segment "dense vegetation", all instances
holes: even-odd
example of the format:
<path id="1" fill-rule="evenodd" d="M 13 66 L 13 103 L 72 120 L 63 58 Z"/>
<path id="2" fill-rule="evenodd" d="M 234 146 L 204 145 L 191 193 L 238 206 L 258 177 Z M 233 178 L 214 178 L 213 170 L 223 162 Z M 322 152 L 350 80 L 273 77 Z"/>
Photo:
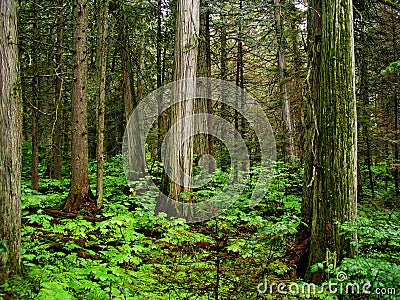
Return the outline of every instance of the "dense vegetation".
<path id="1" fill-rule="evenodd" d="M 399 153 L 400 3 L 388 0 L 311 0 L 307 3 L 289 0 L 220 1 L 208 0 L 55 0 L 1 0 L 0 46 L 0 226 L 0 297 L 6 299 L 398 299 L 400 292 Z M 229 147 L 210 134 L 199 134 L 188 143 L 179 132 L 194 132 L 196 126 L 177 128 L 170 126 L 185 116 L 200 112 L 222 117 L 243 139 L 248 151 L 250 168 L 244 189 L 235 203 L 217 217 L 190 224 L 190 214 L 174 219 L 159 199 L 153 211 L 144 204 L 157 198 L 142 191 L 143 177 L 132 183 L 123 161 L 124 131 L 131 117 L 142 125 L 140 115 L 131 112 L 154 90 L 174 81 L 198 76 L 218 78 L 232 83 L 253 97 L 268 117 L 274 135 L 273 180 L 262 187 L 269 190 L 256 206 L 249 207 L 250 199 L 263 170 L 262 144 L 251 121 L 235 108 L 247 106 L 241 93 L 234 108 L 224 104 L 224 95 L 212 101 L 201 99 L 189 108 L 177 103 L 158 115 L 147 135 L 143 160 L 147 163 L 146 174 L 166 196 L 188 203 L 205 203 L 216 195 L 229 202 L 230 195 L 223 195 L 235 168 Z M 194 188 L 168 178 L 161 148 L 169 129 L 174 142 L 184 146 L 171 167 L 174 173 L 181 168 L 192 178 L 210 170 L 212 180 L 203 186 Z M 194 88 L 187 83 L 177 86 L 181 94 L 192 95 Z M 215 165 L 201 165 L 204 153 L 215 157 Z M 133 165 L 145 169 L 136 156 Z M 216 125 L 206 118 L 208 129 Z"/>
<path id="2" fill-rule="evenodd" d="M 300 206 L 302 186 L 302 171 L 298 165 L 278 164 L 275 178 L 264 201 L 251 210 L 246 207 L 246 193 L 229 211 L 209 221 L 189 226 L 181 218 L 171 222 L 142 208 L 140 200 L 127 189 L 119 156 L 106 163 L 105 182 L 105 203 L 101 213 L 94 216 L 66 217 L 55 214 L 55 208 L 61 208 L 68 193 L 69 179 L 58 180 L 42 179 L 38 191 L 31 190 L 29 178 L 23 181 L 23 255 L 24 265 L 23 276 L 8 280 L 3 286 L 4 299 L 25 299 L 215 299 L 217 294 L 220 299 L 260 299 L 257 287 L 268 277 L 268 282 L 285 283 L 295 282 L 295 266 L 290 249 L 294 248 L 297 228 L 300 222 Z M 358 254 L 352 259 L 346 259 L 340 267 L 335 269 L 324 263 L 319 266 L 327 271 L 336 283 L 336 273 L 345 271 L 349 279 L 345 282 L 372 283 L 371 294 L 378 287 L 398 287 L 400 270 L 398 253 L 400 246 L 398 212 L 384 207 L 383 203 L 394 185 L 386 181 L 386 167 L 382 165 L 373 169 L 379 197 L 373 201 L 365 199 L 359 206 L 359 219 L 356 227 L 342 226 L 343 233 L 357 230 L 359 235 Z M 224 184 L 226 174 L 219 171 L 216 190 L 204 190 L 195 194 L 199 197 L 208 197 L 214 193 Z M 288 299 L 302 297 L 294 295 L 281 295 L 275 290 L 274 294 L 264 293 L 265 299 Z M 316 295 L 322 299 L 334 299 L 340 295 L 326 292 Z M 370 295 L 370 299 L 395 298 L 392 296 Z M 95 163 L 91 162 L 91 175 L 92 183 L 95 176 Z M 45 172 L 45 165 L 40 170 Z"/>

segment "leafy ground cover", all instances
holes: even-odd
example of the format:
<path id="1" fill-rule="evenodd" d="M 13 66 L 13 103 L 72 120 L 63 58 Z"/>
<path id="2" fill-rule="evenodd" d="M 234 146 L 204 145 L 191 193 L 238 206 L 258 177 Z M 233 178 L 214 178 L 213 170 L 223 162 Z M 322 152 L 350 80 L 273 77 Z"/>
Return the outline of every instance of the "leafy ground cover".
<path id="1" fill-rule="evenodd" d="M 295 266 L 287 253 L 294 247 L 297 228 L 301 222 L 300 215 L 302 168 L 279 163 L 274 180 L 265 199 L 252 210 L 246 206 L 247 193 L 225 213 L 209 221 L 189 225 L 180 219 L 169 221 L 162 216 L 156 216 L 142 207 L 140 199 L 126 187 L 119 156 L 106 165 L 104 208 L 96 215 L 70 215 L 57 213 L 68 193 L 69 180 L 41 180 L 39 191 L 30 190 L 30 181 L 23 181 L 23 249 L 24 271 L 22 277 L 7 280 L 0 290 L 4 299 L 171 299 L 294 299 L 305 298 L 340 299 L 344 298 L 395 299 L 396 295 L 376 295 L 375 289 L 381 287 L 394 287 L 400 294 L 400 263 L 398 255 L 400 248 L 398 213 L 394 208 L 384 208 L 385 197 L 370 201 L 368 197 L 360 205 L 358 224 L 342 224 L 343 234 L 356 230 L 359 236 L 359 254 L 354 259 L 346 259 L 340 267 L 336 268 L 326 260 L 313 268 L 324 268 L 334 282 L 344 284 L 354 282 L 371 284 L 371 295 L 348 295 L 329 292 L 326 288 L 313 295 L 305 293 L 280 293 L 276 290 L 259 293 L 265 282 L 288 285 L 295 282 L 301 285 L 301 280 L 296 278 Z M 198 198 L 209 197 L 218 192 L 224 183 L 225 173 L 218 172 L 219 184 L 210 189 L 196 192 Z M 338 272 L 345 272 L 346 278 L 339 281 L 337 277 Z"/>

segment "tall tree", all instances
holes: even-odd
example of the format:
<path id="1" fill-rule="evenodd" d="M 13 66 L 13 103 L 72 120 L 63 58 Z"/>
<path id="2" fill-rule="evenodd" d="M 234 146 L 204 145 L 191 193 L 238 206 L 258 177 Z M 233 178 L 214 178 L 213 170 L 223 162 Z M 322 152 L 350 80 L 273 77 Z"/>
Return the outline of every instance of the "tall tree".
<path id="1" fill-rule="evenodd" d="M 33 39 L 34 43 L 32 57 L 33 62 L 32 93 L 32 165 L 31 184 L 31 188 L 36 191 L 38 188 L 39 173 L 38 170 L 38 110 L 39 86 L 38 61 L 39 50 L 38 47 L 39 34 L 38 27 L 38 1 L 34 0 L 33 7 L 34 20 L 33 25 Z"/>
<path id="2" fill-rule="evenodd" d="M 211 61 L 210 38 L 210 10 L 208 1 L 202 0 L 200 4 L 201 11 L 200 12 L 200 19 L 197 66 L 197 77 L 211 77 Z M 195 135 L 194 144 L 194 151 L 198 158 L 205 154 L 212 154 L 213 151 L 212 146 L 213 141 L 211 135 L 203 134 Z M 212 115 L 212 101 L 205 98 L 200 99 L 196 99 L 195 104 L 195 113 L 202 113 Z M 212 125 L 210 123 L 211 118 L 205 117 L 200 121 L 202 122 L 194 125 L 200 128 L 206 128 Z M 213 166 L 207 163 L 206 168 L 208 172 L 213 171 Z M 203 89 L 206 89 L 206 95 L 210 96 L 209 86 L 204 86 Z"/>
<path id="3" fill-rule="evenodd" d="M 125 118 L 126 124 L 131 117 L 139 121 L 138 112 L 134 109 L 138 103 L 138 90 L 143 88 L 143 84 L 140 88 L 135 84 L 133 66 L 134 61 L 132 58 L 132 54 L 130 50 L 129 35 L 128 36 L 129 28 L 128 20 L 123 13 L 120 16 L 120 27 L 119 25 L 121 59 L 122 75 L 122 84 Z M 143 163 L 142 152 L 139 151 L 135 154 L 140 156 L 137 158 L 132 155 L 129 156 L 129 165 L 132 166 L 133 170 L 139 170 L 143 173 L 145 169 Z M 134 136 L 130 130 L 127 131 L 129 147 L 131 149 L 139 149 L 138 140 L 134 138 Z M 134 173 L 130 173 L 130 181 L 135 181 L 138 179 L 138 175 Z M 131 114 L 135 114 L 132 117 Z"/>
<path id="4" fill-rule="evenodd" d="M 162 21 L 163 13 L 163 4 L 162 0 L 158 0 L 157 11 L 157 23 L 156 46 L 156 67 L 157 71 L 156 80 L 156 85 L 157 89 L 162 87 L 165 75 L 163 64 L 165 65 L 165 54 L 163 60 L 163 53 L 166 49 L 164 38 Z M 160 115 L 157 122 L 157 147 L 158 151 L 157 156 L 158 161 L 162 160 L 161 150 L 162 144 L 162 138 L 165 134 L 167 126 L 168 120 L 168 114 L 162 112 L 162 106 L 163 96 L 161 92 L 157 99 L 158 103 L 158 114 Z M 166 182 L 164 173 L 163 183 Z"/>
<path id="5" fill-rule="evenodd" d="M 69 211 L 77 210 L 84 202 L 93 201 L 93 196 L 89 188 L 88 169 L 88 147 L 87 124 L 87 43 L 88 21 L 88 0 L 74 0 L 73 14 L 74 26 L 73 32 L 74 38 L 74 55 L 73 59 L 74 77 L 72 87 L 72 141 L 71 162 L 72 166 L 71 173 L 71 184 L 70 191 L 65 203 L 64 210 Z"/>
<path id="6" fill-rule="evenodd" d="M 347 221 L 355 221 L 357 216 L 357 135 L 355 89 L 355 68 L 352 0 L 312 0 L 310 4 L 308 23 L 309 28 L 310 74 L 309 86 L 312 118 L 314 122 L 310 128 L 311 132 L 309 141 L 313 158 L 309 160 L 307 170 L 312 170 L 311 176 L 307 176 L 306 188 L 311 188 L 310 193 L 305 193 L 303 201 L 310 203 L 303 207 L 303 213 L 309 223 L 311 236 L 310 254 L 308 265 L 310 266 L 318 262 L 327 261 L 327 263 L 339 264 L 345 255 L 350 256 L 355 252 L 352 243 L 356 238 L 354 234 L 350 237 L 340 234 L 338 224 Z M 315 282 L 321 282 L 323 278 L 322 270 L 311 274 L 309 268 L 305 277 Z"/>
<path id="7" fill-rule="evenodd" d="M 363 116 L 370 111 L 370 100 L 368 62 L 366 52 L 370 50 L 366 43 L 367 37 L 367 28 L 362 19 L 362 23 L 360 26 L 360 44 L 359 49 L 357 54 L 358 58 L 358 64 L 360 65 L 359 72 L 358 98 L 362 104 L 360 106 L 362 109 L 358 111 L 358 124 L 360 129 L 359 132 L 363 134 L 363 137 L 365 141 L 365 163 L 367 167 L 368 173 L 369 186 L 371 191 L 372 198 L 376 197 L 375 196 L 374 183 L 373 179 L 371 150 L 370 129 L 372 121 L 370 118 Z M 359 182 L 359 186 L 363 186 L 361 182 Z M 364 108 L 365 112 L 362 112 Z M 360 144 L 360 141 L 357 142 Z M 359 192 L 360 195 L 360 189 Z"/>
<path id="8" fill-rule="evenodd" d="M 398 144 L 399 136 L 399 112 L 398 89 L 398 77 L 395 72 L 392 79 L 393 80 L 392 95 L 393 99 L 394 125 L 394 137 L 395 143 L 393 143 L 394 159 L 395 164 L 393 173 L 395 188 L 395 195 L 397 198 L 400 194 L 399 185 L 400 181 L 399 170 L 399 148 Z M 392 23 L 390 35 L 391 35 L 392 53 L 392 61 L 395 62 L 398 60 L 398 38 L 398 22 L 396 22 L 398 18 L 399 11 L 397 11 L 397 15 L 394 11 L 390 15 L 391 23 Z"/>
<path id="9" fill-rule="evenodd" d="M 235 101 L 235 108 L 243 107 L 244 95 L 244 65 L 243 32 L 243 21 L 244 17 L 243 4 L 243 0 L 239 0 L 239 9 L 238 32 L 237 52 L 236 67 L 235 80 L 237 91 Z M 239 113 L 238 109 L 234 109 L 234 125 L 236 130 L 235 133 L 235 140 L 238 140 L 238 134 L 240 133 L 243 139 L 245 138 L 245 134 L 243 117 Z M 236 171 L 234 172 L 235 180 L 237 180 L 238 176 L 238 171 L 239 169 L 237 165 L 234 169 Z M 240 94 L 239 91 L 239 86 L 240 88 Z"/>
<path id="10" fill-rule="evenodd" d="M 17 1 L 11 0 L 2 0 L 0 3 L 0 13 L 1 17 L 0 22 L 0 278 L 4 278 L 9 275 L 19 273 L 21 268 L 21 161 L 22 125 L 22 102 L 20 88 L 19 69 L 18 65 L 17 20 Z"/>
<path id="11" fill-rule="evenodd" d="M 281 0 L 274 0 L 275 10 L 275 14 L 276 32 L 278 44 L 278 64 L 280 81 L 279 83 L 280 91 L 282 102 L 282 117 L 284 126 L 284 130 L 287 135 L 288 143 L 284 143 L 287 145 L 285 151 L 290 161 L 293 161 L 295 155 L 295 151 L 293 134 L 291 112 L 290 103 L 290 99 L 288 93 L 288 85 L 286 57 L 285 50 L 285 45 L 283 25 L 281 5 Z"/>
<path id="12" fill-rule="evenodd" d="M 194 113 L 194 99 L 196 88 L 197 47 L 199 32 L 199 18 L 200 0 L 177 0 L 177 15 L 175 45 L 175 62 L 174 79 L 177 83 L 174 91 L 175 103 L 177 103 L 172 110 L 172 125 L 176 124 L 172 136 L 173 141 L 170 146 L 180 148 L 172 152 L 171 167 L 173 177 L 179 182 L 171 180 L 170 189 L 170 197 L 178 201 L 180 192 L 190 191 L 192 171 L 193 155 L 193 143 L 192 139 L 183 140 L 183 136 L 192 137 L 194 130 L 194 124 L 191 122 L 178 122 Z M 181 166 L 185 177 L 181 176 L 180 171 Z M 190 82 L 178 81 L 187 79 L 193 80 Z M 186 99 L 180 103 L 181 99 Z"/>
<path id="13" fill-rule="evenodd" d="M 97 207 L 100 208 L 103 202 L 103 179 L 104 157 L 104 125 L 105 109 L 106 87 L 106 74 L 107 52 L 106 40 L 108 32 L 108 1 L 104 0 L 100 0 L 98 3 L 99 18 L 97 20 L 97 28 L 98 32 L 97 43 L 96 64 L 97 70 L 97 144 L 97 149 L 96 153 L 97 159 Z"/>
<path id="14" fill-rule="evenodd" d="M 132 72 L 132 64 L 130 52 L 129 38 L 127 34 L 129 30 L 125 16 L 122 14 L 120 14 L 119 27 L 121 59 L 122 75 L 122 83 L 123 97 L 125 118 L 125 122 L 128 122 L 130 116 L 134 108 L 133 106 L 134 88 L 134 84 Z"/>
<path id="15" fill-rule="evenodd" d="M 59 0 L 59 6 L 60 8 L 57 15 L 57 20 L 56 39 L 57 49 L 55 57 L 56 65 L 56 71 L 55 71 L 57 75 L 55 80 L 56 90 L 56 99 L 55 103 L 56 113 L 54 141 L 51 150 L 54 163 L 53 171 L 53 175 L 55 179 L 61 179 L 62 175 L 61 173 L 62 161 L 61 155 L 62 151 L 62 144 L 63 140 L 62 127 L 63 112 L 62 105 L 63 86 L 64 80 L 62 72 L 63 72 L 63 65 L 62 61 L 63 53 L 63 12 L 64 8 L 63 6 L 64 0 Z"/>

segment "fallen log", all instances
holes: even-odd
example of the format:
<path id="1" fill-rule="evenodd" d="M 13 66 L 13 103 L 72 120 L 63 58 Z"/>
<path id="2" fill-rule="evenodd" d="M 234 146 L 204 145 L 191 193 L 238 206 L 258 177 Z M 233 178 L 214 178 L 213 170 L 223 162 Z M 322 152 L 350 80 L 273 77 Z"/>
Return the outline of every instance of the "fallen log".
<path id="1" fill-rule="evenodd" d="M 74 219 L 73 218 L 81 217 L 85 220 L 93 222 L 99 222 L 103 221 L 103 219 L 95 217 L 89 216 L 81 215 L 77 213 L 68 212 L 52 209 L 44 209 L 45 212 L 50 215 L 56 217 L 61 217 Z"/>

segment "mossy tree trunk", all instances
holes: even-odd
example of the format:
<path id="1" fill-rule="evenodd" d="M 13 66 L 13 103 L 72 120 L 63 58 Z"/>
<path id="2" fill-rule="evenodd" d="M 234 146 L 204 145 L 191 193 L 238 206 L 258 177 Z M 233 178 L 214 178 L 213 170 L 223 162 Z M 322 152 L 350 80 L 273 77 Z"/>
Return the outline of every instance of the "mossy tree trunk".
<path id="1" fill-rule="evenodd" d="M 352 222 L 356 220 L 357 214 L 357 132 L 355 90 L 355 68 L 352 0 L 312 0 L 310 4 L 308 23 L 309 27 L 310 66 L 311 70 L 309 74 L 309 104 L 308 111 L 313 115 L 309 119 L 309 141 L 311 149 L 312 158 L 308 160 L 306 190 L 304 202 L 303 213 L 310 227 L 311 238 L 310 253 L 308 267 L 315 263 L 325 261 L 329 264 L 338 265 L 345 256 L 351 256 L 355 249 L 352 243 L 356 240 L 356 236 L 340 235 L 338 224 L 347 221 Z M 308 268 L 306 274 L 306 279 L 318 283 L 324 280 L 322 270 L 312 273 Z"/>
<path id="2" fill-rule="evenodd" d="M 88 175 L 88 147 L 87 124 L 87 43 L 88 21 L 88 4 L 87 0 L 74 0 L 73 17 L 74 27 L 73 31 L 74 39 L 74 54 L 73 59 L 74 77 L 72 87 L 72 125 L 71 178 L 71 183 L 70 192 L 65 202 L 64 210 L 69 211 L 75 211 L 79 209 L 84 205 L 93 207 L 92 203 L 94 199 L 93 195 L 90 190 Z"/>
<path id="3" fill-rule="evenodd" d="M 21 269 L 21 164 L 22 120 L 22 101 L 20 87 L 18 60 L 17 23 L 17 1 L 11 0 L 2 0 L 0 3 L 0 13 L 1 17 L 0 22 L 0 279 L 3 279 L 11 275 L 19 273 Z"/>

